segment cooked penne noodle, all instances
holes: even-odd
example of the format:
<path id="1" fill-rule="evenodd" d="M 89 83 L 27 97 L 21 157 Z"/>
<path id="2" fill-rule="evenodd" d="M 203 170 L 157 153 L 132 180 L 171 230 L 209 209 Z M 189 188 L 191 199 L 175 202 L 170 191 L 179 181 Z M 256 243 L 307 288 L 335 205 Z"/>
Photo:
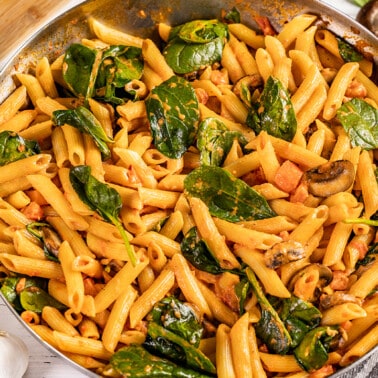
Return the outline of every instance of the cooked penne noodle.
<path id="1" fill-rule="evenodd" d="M 113 353 L 121 337 L 122 332 L 128 317 L 129 311 L 137 296 L 137 291 L 131 287 L 133 286 L 128 286 L 121 295 L 117 298 L 111 311 L 102 336 L 103 346 L 109 351 Z"/>
<path id="2" fill-rule="evenodd" d="M 184 257 L 180 254 L 175 254 L 172 258 L 171 262 L 171 266 L 176 278 L 177 283 L 180 288 L 187 299 L 192 303 L 196 305 L 200 312 L 201 316 L 206 315 L 211 317 L 211 312 L 207 303 L 205 299 L 198 286 L 195 276 L 191 270 L 188 263 Z"/>
<path id="3" fill-rule="evenodd" d="M 88 228 L 88 224 L 83 217 L 78 214 L 74 211 L 69 203 L 62 193 L 50 179 L 43 175 L 37 174 L 33 175 L 31 174 L 27 176 L 27 177 L 30 182 L 35 189 L 39 191 L 44 198 L 50 203 L 54 204 L 54 208 L 68 226 L 74 230 L 84 230 Z"/>
<path id="4" fill-rule="evenodd" d="M 23 274 L 31 276 L 35 276 L 35 272 L 38 272 L 38 276 L 41 277 L 51 279 L 64 279 L 63 271 L 62 270 L 60 264 L 52 261 L 37 259 L 10 254 L 4 253 L 0 253 L 0 261 L 8 270 L 19 274 Z"/>
<path id="5" fill-rule="evenodd" d="M 252 362 L 249 345 L 248 329 L 249 323 L 249 316 L 247 311 L 244 315 L 242 315 L 232 327 L 229 333 L 231 347 L 231 351 L 232 359 L 236 377 L 252 377 Z"/>
<path id="6" fill-rule="evenodd" d="M 74 253 L 72 249 L 67 241 L 63 241 L 59 249 L 59 256 L 67 288 L 68 298 L 68 305 L 72 308 L 74 312 L 79 313 L 82 308 L 84 300 L 84 285 L 83 278 L 80 272 L 73 269 L 74 261 L 75 257 Z"/>
<path id="7" fill-rule="evenodd" d="M 4 101 L 0 106 L 0 125 L 1 125 L 8 121 L 15 116 L 22 106 L 26 104 L 27 98 L 27 89 L 25 85 L 21 85 L 12 92 Z"/>
<path id="8" fill-rule="evenodd" d="M 137 276 L 138 276 L 145 266 L 147 266 L 149 261 L 142 253 L 138 253 L 138 263 L 135 267 L 130 263 L 126 263 L 122 268 L 102 289 L 94 298 L 95 303 L 96 313 L 100 313 L 109 307 L 118 297 L 122 292 L 124 287 L 132 283 Z"/>
<path id="9" fill-rule="evenodd" d="M 174 274 L 172 270 L 164 269 L 159 275 L 153 283 L 132 305 L 130 309 L 129 320 L 130 318 L 130 324 L 132 328 L 135 328 L 150 311 L 155 303 L 156 303 L 167 295 L 167 294 L 172 288 L 175 282 L 174 278 Z"/>

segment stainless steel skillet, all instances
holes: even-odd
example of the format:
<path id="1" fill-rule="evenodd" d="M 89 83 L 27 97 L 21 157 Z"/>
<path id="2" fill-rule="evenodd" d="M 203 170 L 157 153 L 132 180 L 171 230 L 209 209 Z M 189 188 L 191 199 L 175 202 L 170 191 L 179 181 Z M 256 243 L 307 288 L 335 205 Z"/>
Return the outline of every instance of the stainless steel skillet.
<path id="1" fill-rule="evenodd" d="M 356 46 L 359 50 L 372 59 L 378 64 L 378 39 L 358 23 L 318 0 L 262 0 L 258 1 L 244 0 L 147 0 L 92 0 L 79 5 L 58 18 L 53 20 L 42 30 L 35 30 L 25 42 L 17 48 L 15 55 L 8 57 L 6 65 L 0 68 L 0 103 L 4 100 L 14 88 L 12 77 L 15 72 L 24 72 L 29 70 L 39 57 L 46 56 L 52 60 L 61 54 L 68 45 L 83 38 L 91 36 L 86 20 L 88 16 L 92 15 L 113 27 L 143 37 L 150 37 L 157 40 L 156 23 L 162 21 L 175 25 L 195 18 L 216 18 L 220 16 L 222 8 L 228 10 L 236 6 L 241 13 L 242 22 L 257 28 L 254 18 L 256 14 L 268 17 L 274 27 L 279 30 L 285 22 L 300 13 L 311 13 L 319 15 L 321 21 L 325 27 L 334 32 Z M 333 376 L 341 378 L 362 364 L 375 352 L 371 351 L 368 355 Z M 83 369 L 78 366 L 77 368 L 89 376 L 95 377 L 96 375 Z"/>

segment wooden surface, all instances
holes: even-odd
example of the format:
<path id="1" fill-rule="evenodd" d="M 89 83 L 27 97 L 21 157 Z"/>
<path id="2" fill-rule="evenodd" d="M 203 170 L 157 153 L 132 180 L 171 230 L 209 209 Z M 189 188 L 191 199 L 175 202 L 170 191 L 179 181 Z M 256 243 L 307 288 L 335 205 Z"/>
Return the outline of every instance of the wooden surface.
<path id="1" fill-rule="evenodd" d="M 36 1 L 28 0 L 0 0 L 0 44 L 1 48 L 0 55 L 0 59 L 11 54 L 17 44 L 22 42 L 30 34 L 30 30 L 37 29 L 45 25 L 52 16 L 61 13 L 75 5 L 84 1 L 80 0 L 40 0 Z"/>
<path id="2" fill-rule="evenodd" d="M 14 50 L 18 43 L 24 41 L 33 29 L 42 27 L 54 16 L 63 12 L 73 6 L 83 1 L 79 0 L 40 0 L 37 2 L 33 0 L 0 0 L 0 66 L 5 57 L 9 55 Z M 30 353 L 29 366 L 24 378 L 84 378 L 85 376 L 72 367 L 72 366 L 39 343 L 13 315 L 0 298 L 0 330 L 6 330 L 22 338 L 27 345 Z M 338 8 L 353 17 L 357 14 L 358 8 L 352 5 L 350 1 L 346 0 L 324 0 L 325 2 Z"/>

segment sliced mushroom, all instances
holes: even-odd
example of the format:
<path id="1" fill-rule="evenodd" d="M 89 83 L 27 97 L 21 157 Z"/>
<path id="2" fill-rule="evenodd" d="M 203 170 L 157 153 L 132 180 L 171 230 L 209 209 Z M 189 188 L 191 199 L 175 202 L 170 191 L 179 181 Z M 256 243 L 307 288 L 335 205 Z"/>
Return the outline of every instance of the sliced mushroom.
<path id="1" fill-rule="evenodd" d="M 256 89 L 263 86 L 264 82 L 262 77 L 258 74 L 254 74 L 252 75 L 248 75 L 241 78 L 236 82 L 233 88 L 233 92 L 245 103 L 250 106 L 251 97 Z"/>
<path id="2" fill-rule="evenodd" d="M 332 294 L 324 295 L 323 294 L 320 298 L 320 307 L 323 309 L 327 309 L 336 305 L 342 304 L 345 303 L 355 303 L 361 305 L 361 299 L 359 299 L 353 295 L 352 294 L 340 291 L 337 291 Z"/>
<path id="3" fill-rule="evenodd" d="M 301 269 L 293 275 L 288 284 L 288 290 L 294 293 L 298 297 L 304 300 L 312 302 L 318 300 L 322 290 L 325 286 L 329 285 L 333 278 L 332 271 L 327 267 L 321 264 L 313 263 L 315 264 L 310 264 Z"/>
<path id="4" fill-rule="evenodd" d="M 307 184 L 309 192 L 315 196 L 322 197 L 327 197 L 336 193 L 347 190 L 353 183 L 355 175 L 355 170 L 353 164 L 347 160 L 337 160 L 335 161 L 331 161 L 309 170 L 304 173 L 302 180 Z"/>
<path id="5" fill-rule="evenodd" d="M 376 35 L 378 36 L 378 1 L 372 0 L 363 6 L 359 12 L 356 17 L 357 21 L 364 25 L 366 27 Z"/>
<path id="6" fill-rule="evenodd" d="M 61 238 L 60 237 L 54 230 L 49 227 L 42 227 L 41 229 L 43 241 L 45 245 L 45 247 L 49 252 L 50 253 L 56 257 L 58 257 L 59 253 L 59 249 L 62 242 Z"/>
<path id="7" fill-rule="evenodd" d="M 275 269 L 284 264 L 301 259 L 305 258 L 305 250 L 302 244 L 292 240 L 276 243 L 274 246 L 265 252 L 264 257 L 265 262 L 266 266 L 270 268 Z"/>

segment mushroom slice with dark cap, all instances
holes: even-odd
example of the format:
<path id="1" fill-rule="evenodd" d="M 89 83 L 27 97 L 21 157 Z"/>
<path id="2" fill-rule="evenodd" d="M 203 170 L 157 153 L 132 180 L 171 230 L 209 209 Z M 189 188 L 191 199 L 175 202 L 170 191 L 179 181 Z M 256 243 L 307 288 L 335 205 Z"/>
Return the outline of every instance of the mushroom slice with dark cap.
<path id="1" fill-rule="evenodd" d="M 376 35 L 378 36 L 378 1 L 374 0 L 371 0 L 361 8 L 361 9 L 357 15 L 356 20 L 362 24 L 370 30 Z"/>
<path id="2" fill-rule="evenodd" d="M 320 298 L 320 307 L 324 310 L 340 304 L 347 303 L 355 303 L 359 305 L 363 304 L 361 299 L 356 297 L 352 294 L 340 291 L 335 291 L 334 293 L 326 295 L 322 295 Z"/>
<path id="3" fill-rule="evenodd" d="M 301 259 L 306 257 L 304 248 L 302 244 L 296 241 L 292 240 L 281 242 L 276 244 L 271 248 L 265 252 L 264 257 L 265 262 L 266 266 L 270 268 L 275 269 L 284 264 Z"/>
<path id="4" fill-rule="evenodd" d="M 307 184 L 309 192 L 315 196 L 320 197 L 326 197 L 346 190 L 353 184 L 355 173 L 354 165 L 349 160 L 337 160 L 335 161 L 331 161 L 306 171 L 303 176 L 303 181 Z"/>

